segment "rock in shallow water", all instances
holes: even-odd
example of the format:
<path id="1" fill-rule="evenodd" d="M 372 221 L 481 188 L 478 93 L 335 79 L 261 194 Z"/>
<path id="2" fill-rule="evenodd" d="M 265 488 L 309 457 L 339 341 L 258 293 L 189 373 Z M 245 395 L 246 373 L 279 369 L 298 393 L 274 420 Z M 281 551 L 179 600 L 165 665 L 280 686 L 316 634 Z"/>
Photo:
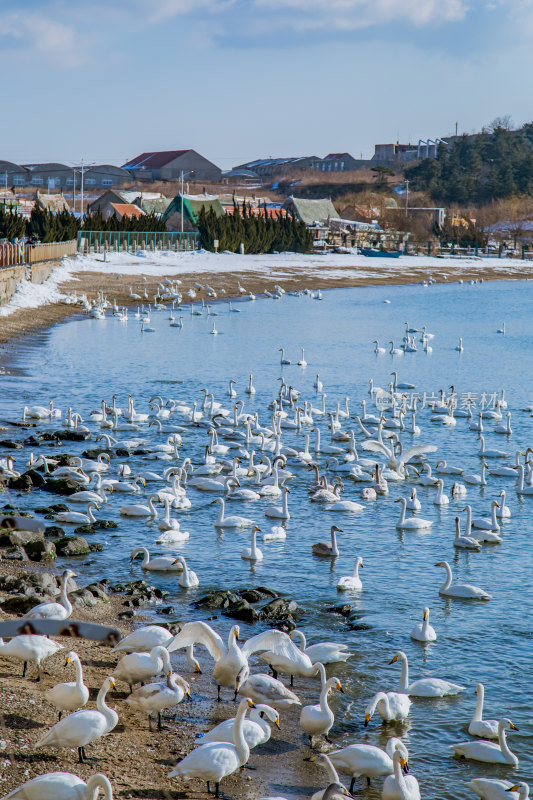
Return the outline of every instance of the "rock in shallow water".
<path id="1" fill-rule="evenodd" d="M 54 542 L 58 556 L 79 556 L 88 554 L 91 550 L 87 541 L 82 536 L 66 536 Z"/>

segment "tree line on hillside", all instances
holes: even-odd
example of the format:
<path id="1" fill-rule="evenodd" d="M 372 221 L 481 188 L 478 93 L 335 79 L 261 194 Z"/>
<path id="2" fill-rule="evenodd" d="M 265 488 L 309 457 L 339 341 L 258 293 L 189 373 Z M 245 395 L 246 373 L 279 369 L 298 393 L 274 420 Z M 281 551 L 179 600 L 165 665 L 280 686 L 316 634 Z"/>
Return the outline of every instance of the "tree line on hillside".
<path id="1" fill-rule="evenodd" d="M 213 209 L 206 210 L 202 207 L 199 212 L 197 226 L 199 231 L 201 247 L 213 252 L 215 248 L 214 241 L 218 240 L 218 251 L 238 252 L 241 244 L 243 244 L 245 253 L 266 253 L 277 251 L 308 252 L 313 247 L 313 235 L 304 223 L 299 221 L 292 215 L 269 216 L 265 207 L 263 214 L 253 215 L 244 201 L 241 209 L 235 203 L 233 213 L 217 217 Z"/>
<path id="2" fill-rule="evenodd" d="M 405 170 L 405 176 L 410 182 L 410 188 L 427 192 L 435 202 L 446 204 L 454 203 L 483 205 L 492 201 L 517 195 L 533 195 L 533 123 L 527 123 L 517 130 L 512 130 L 502 121 L 497 120 L 489 130 L 473 136 L 464 135 L 447 145 L 440 143 L 436 159 L 428 158 Z"/>

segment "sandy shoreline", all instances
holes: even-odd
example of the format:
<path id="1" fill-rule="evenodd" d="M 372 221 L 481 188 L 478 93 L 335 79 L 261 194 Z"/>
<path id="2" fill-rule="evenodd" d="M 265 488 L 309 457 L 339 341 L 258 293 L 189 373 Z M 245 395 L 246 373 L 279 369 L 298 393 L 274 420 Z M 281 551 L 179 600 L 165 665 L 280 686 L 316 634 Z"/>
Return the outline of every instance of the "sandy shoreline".
<path id="1" fill-rule="evenodd" d="M 0 676 L 2 680 L 2 699 L 0 711 L 0 798 L 22 783 L 45 772 L 60 771 L 72 772 L 86 780 L 96 771 L 104 772 L 112 782 L 115 798 L 141 798 L 145 800 L 173 800 L 177 798 L 208 798 L 205 785 L 197 779 L 184 784 L 166 777 L 174 765 L 202 740 L 195 737 L 233 715 L 236 709 L 230 690 L 223 690 L 224 702 L 216 703 L 216 689 L 212 679 L 213 660 L 202 647 L 196 653 L 204 670 L 202 674 L 191 674 L 182 650 L 172 653 L 172 667 L 190 683 L 192 703 L 184 702 L 165 713 L 163 732 L 149 732 L 146 715 L 132 709 L 124 700 L 128 692 L 126 684 L 118 681 L 116 690 L 109 693 L 107 702 L 119 713 L 119 724 L 110 734 L 87 747 L 87 755 L 99 759 L 95 764 L 78 764 L 76 750 L 61 748 L 35 748 L 35 743 L 57 720 L 57 711 L 44 699 L 45 692 L 57 683 L 74 679 L 73 667 L 65 667 L 65 655 L 71 647 L 77 651 L 83 664 L 85 682 L 91 693 L 87 708 L 94 708 L 96 695 L 105 678 L 112 675 L 121 654 L 112 654 L 106 645 L 85 640 L 65 642 L 65 648 L 44 661 L 42 683 L 34 683 L 35 665 L 28 668 L 29 679 L 21 679 L 22 662 L 0 657 Z M 280 730 L 274 728 L 271 740 L 252 751 L 249 764 L 253 769 L 246 769 L 224 780 L 222 788 L 224 796 L 248 800 L 264 795 L 285 793 L 295 800 L 307 799 L 312 792 L 327 785 L 326 773 L 319 763 L 306 760 L 313 755 L 298 724 L 300 707 L 280 712 Z M 101 603 L 89 609 L 75 609 L 71 618 L 113 625 L 126 634 L 135 628 L 153 621 L 140 609 L 134 620 L 117 620 L 118 613 L 124 610 L 124 596 L 113 595 L 108 603 Z M 296 679 L 295 688 L 303 705 L 316 702 L 319 691 L 319 680 Z M 25 568 L 2 560 L 0 574 L 21 574 Z M 0 621 L 10 617 L 0 610 Z M 331 697 L 332 707 L 336 708 L 336 697 Z M 210 622 L 217 629 L 217 620 Z M 40 568 L 29 564 L 28 569 Z M 177 720 L 170 719 L 176 712 Z"/>

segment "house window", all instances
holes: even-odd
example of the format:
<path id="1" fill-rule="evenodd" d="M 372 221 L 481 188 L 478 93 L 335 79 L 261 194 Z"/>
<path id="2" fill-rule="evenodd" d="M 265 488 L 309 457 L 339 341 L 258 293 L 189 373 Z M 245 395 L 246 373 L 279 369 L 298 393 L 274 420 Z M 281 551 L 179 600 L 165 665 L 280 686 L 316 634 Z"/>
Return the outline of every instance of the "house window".
<path id="1" fill-rule="evenodd" d="M 331 161 L 328 165 L 328 171 L 331 171 L 332 167 Z"/>
<path id="2" fill-rule="evenodd" d="M 112 186 L 113 184 L 113 183 L 112 179 L 104 178 L 101 182 L 103 186 Z"/>
<path id="3" fill-rule="evenodd" d="M 41 176 L 35 175 L 36 176 L 32 176 L 31 183 L 34 185 L 42 185 L 43 183 L 43 179 Z"/>
<path id="4" fill-rule="evenodd" d="M 14 175 L 13 178 L 13 185 L 19 186 L 23 186 L 25 182 L 24 177 L 25 176 L 19 175 Z"/>
<path id="5" fill-rule="evenodd" d="M 345 162 L 340 162 L 340 167 L 341 171 L 344 171 Z"/>
<path id="6" fill-rule="evenodd" d="M 97 182 L 96 179 L 92 178 L 88 178 L 84 180 L 87 185 L 96 185 Z"/>
<path id="7" fill-rule="evenodd" d="M 66 180 L 66 185 L 71 186 L 73 185 L 73 177 L 67 177 Z"/>

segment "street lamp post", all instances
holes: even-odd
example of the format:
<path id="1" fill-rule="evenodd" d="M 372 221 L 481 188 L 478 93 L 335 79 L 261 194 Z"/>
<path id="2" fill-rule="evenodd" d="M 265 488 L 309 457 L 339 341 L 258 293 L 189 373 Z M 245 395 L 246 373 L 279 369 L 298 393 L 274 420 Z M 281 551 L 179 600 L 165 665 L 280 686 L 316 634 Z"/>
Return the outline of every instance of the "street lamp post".
<path id="1" fill-rule="evenodd" d="M 406 196 L 405 209 L 406 217 L 408 214 L 408 209 L 409 189 L 409 180 L 405 180 L 406 188 Z"/>
<path id="2" fill-rule="evenodd" d="M 181 242 L 184 229 L 183 217 L 184 205 L 183 193 L 184 191 L 184 177 L 194 174 L 194 170 L 186 172 L 182 170 L 180 174 L 181 188 L 180 192 L 181 204 L 181 228 L 180 245 L 181 247 Z"/>

